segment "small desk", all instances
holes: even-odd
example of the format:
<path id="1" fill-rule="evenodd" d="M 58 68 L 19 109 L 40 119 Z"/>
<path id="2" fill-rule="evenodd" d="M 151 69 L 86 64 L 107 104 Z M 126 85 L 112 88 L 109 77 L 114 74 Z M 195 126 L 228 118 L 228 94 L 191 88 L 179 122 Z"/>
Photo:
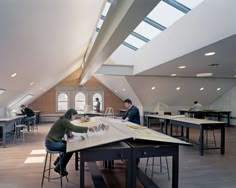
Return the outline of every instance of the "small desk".
<path id="1" fill-rule="evenodd" d="M 227 119 L 227 126 L 230 126 L 230 115 L 232 111 L 226 111 L 210 110 L 203 110 L 198 112 L 192 111 L 187 110 L 189 109 L 180 109 L 179 111 L 181 115 L 185 114 L 186 113 L 192 115 L 193 115 L 197 113 L 199 114 L 200 112 L 202 116 L 205 117 L 217 117 L 217 121 L 221 121 L 223 117 L 224 119 L 225 115 Z"/>
<path id="2" fill-rule="evenodd" d="M 221 150 L 221 154 L 224 154 L 225 152 L 225 122 L 215 121 L 202 119 L 190 118 L 183 117 L 177 116 L 165 116 L 151 115 L 147 115 L 147 118 L 156 118 L 164 121 L 165 129 L 165 134 L 168 134 L 168 125 L 170 125 L 171 127 L 170 135 L 172 136 L 172 124 L 173 125 L 184 127 L 186 128 L 186 138 L 189 139 L 189 128 L 192 128 L 199 129 L 199 138 L 200 138 L 199 142 L 200 148 L 199 146 L 200 155 L 203 156 L 204 154 L 204 130 L 206 130 L 209 128 L 214 129 L 212 130 L 217 130 L 217 129 L 221 130 L 221 144 L 220 148 L 213 148 L 215 149 L 219 149 Z M 181 129 L 181 136 L 184 136 L 183 129 Z M 148 126 L 150 126 L 150 121 L 148 121 Z"/>
<path id="3" fill-rule="evenodd" d="M 20 124 L 20 123 L 24 116 L 16 116 L 14 117 L 6 117 L 0 118 L 0 126 L 2 129 L 2 141 L 0 141 L 1 144 L 2 142 L 4 149 L 6 146 L 6 141 L 7 133 L 13 131 L 15 128 L 15 124 Z"/>

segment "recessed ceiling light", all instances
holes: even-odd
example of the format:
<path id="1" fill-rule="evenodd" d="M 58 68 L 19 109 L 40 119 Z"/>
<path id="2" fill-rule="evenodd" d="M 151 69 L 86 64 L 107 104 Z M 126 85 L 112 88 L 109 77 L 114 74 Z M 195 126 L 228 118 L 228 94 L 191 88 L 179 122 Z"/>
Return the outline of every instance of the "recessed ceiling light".
<path id="1" fill-rule="evenodd" d="M 198 77 L 208 77 L 213 75 L 213 73 L 200 73 L 195 75 Z"/>
<path id="2" fill-rule="evenodd" d="M 236 77 L 236 75 L 233 76 Z"/>
<path id="3" fill-rule="evenodd" d="M 215 55 L 215 52 L 210 52 L 203 54 L 206 56 L 210 56 Z"/>
<path id="4" fill-rule="evenodd" d="M 175 74 L 171 74 L 172 77 L 173 75 L 173 77 L 177 75 Z"/>
<path id="5" fill-rule="evenodd" d="M 40 91 L 41 90 L 44 88 L 40 87 Z"/>
<path id="6" fill-rule="evenodd" d="M 123 91 L 126 91 L 126 89 L 123 89 Z"/>
<path id="7" fill-rule="evenodd" d="M 6 91 L 4 89 L 0 89 L 0 94 L 4 93 Z"/>
<path id="8" fill-rule="evenodd" d="M 31 82 L 30 85 L 32 86 L 34 83 L 35 82 Z"/>
<path id="9" fill-rule="evenodd" d="M 11 76 L 12 78 L 16 76 L 16 73 L 13 73 Z"/>
<path id="10" fill-rule="evenodd" d="M 117 90 L 115 90 L 115 93 L 117 93 Z"/>
<path id="11" fill-rule="evenodd" d="M 201 91 L 205 89 L 203 87 L 199 89 L 201 90 Z"/>
<path id="12" fill-rule="evenodd" d="M 150 88 L 153 90 L 155 90 L 155 87 Z"/>
<path id="13" fill-rule="evenodd" d="M 180 66 L 177 68 L 182 69 L 186 68 L 186 66 Z"/>
<path id="14" fill-rule="evenodd" d="M 182 87 L 177 87 L 176 90 L 180 90 L 181 88 Z"/>
<path id="15" fill-rule="evenodd" d="M 217 91 L 221 90 L 221 88 L 217 88 Z"/>

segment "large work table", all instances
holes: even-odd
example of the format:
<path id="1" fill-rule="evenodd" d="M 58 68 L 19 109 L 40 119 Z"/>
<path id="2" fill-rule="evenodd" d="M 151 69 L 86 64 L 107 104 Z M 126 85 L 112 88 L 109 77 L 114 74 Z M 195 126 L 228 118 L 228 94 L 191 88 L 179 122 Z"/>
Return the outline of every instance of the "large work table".
<path id="1" fill-rule="evenodd" d="M 197 114 L 198 116 L 199 114 L 203 117 L 216 117 L 217 119 L 217 121 L 222 121 L 223 118 L 226 118 L 227 120 L 227 126 L 230 126 L 230 115 L 232 111 L 228 111 L 222 110 L 221 111 L 217 110 L 210 110 L 194 111 L 190 111 L 187 109 L 180 109 L 179 111 L 181 116 L 182 115 L 183 115 L 187 113 L 188 114 L 193 116 Z"/>
<path id="2" fill-rule="evenodd" d="M 168 126 L 170 126 L 170 135 L 172 136 L 173 131 L 172 130 L 173 125 L 180 126 L 181 128 L 181 137 L 184 137 L 189 140 L 189 128 L 199 129 L 199 147 L 200 155 L 204 155 L 204 130 L 210 130 L 208 129 L 215 130 L 220 130 L 221 132 L 220 141 L 221 139 L 220 146 L 221 147 L 210 148 L 213 149 L 220 149 L 222 155 L 223 154 L 225 153 L 225 122 L 208 120 L 204 119 L 191 118 L 183 116 L 174 116 L 162 115 L 164 116 L 156 115 L 146 115 L 146 116 L 148 123 L 148 127 L 151 127 L 151 122 L 150 124 L 151 119 L 159 119 L 162 124 L 163 122 L 166 130 L 163 131 L 163 127 L 161 123 L 161 129 L 165 134 L 168 134 Z M 186 133 L 184 136 L 184 129 L 183 131 L 184 126 L 186 129 Z M 207 148 L 205 149 L 210 149 L 208 148 Z"/>
<path id="3" fill-rule="evenodd" d="M 2 142 L 3 147 L 7 147 L 6 146 L 7 133 L 8 133 L 14 130 L 16 124 L 20 124 L 21 121 L 24 116 L 16 116 L 12 117 L 4 117 L 0 118 L 1 136 L 2 134 L 1 138 L 2 138 L 0 142 L 1 144 Z"/>
<path id="4" fill-rule="evenodd" d="M 152 130 L 145 127 L 128 122 L 123 122 L 119 119 L 106 118 L 102 117 L 96 117 L 91 121 L 93 122 L 82 124 L 86 126 L 92 126 L 96 123 L 102 123 L 109 125 L 109 129 L 105 131 L 101 131 L 92 135 L 85 135 L 84 138 L 75 137 L 67 142 L 67 152 L 80 152 L 80 187 L 84 188 L 84 163 L 87 162 L 95 187 L 105 187 L 105 184 L 102 178 L 98 175 L 99 171 L 96 165 L 96 161 L 115 160 L 126 160 L 126 188 L 136 188 L 136 177 L 138 177 L 141 183 L 146 187 L 159 187 L 152 182 L 137 166 L 136 162 L 138 158 L 143 158 L 159 156 L 172 156 L 172 188 L 178 188 L 179 150 L 179 145 L 189 145 L 188 143 L 161 133 Z M 74 121 L 73 123 L 81 126 L 78 121 Z"/>

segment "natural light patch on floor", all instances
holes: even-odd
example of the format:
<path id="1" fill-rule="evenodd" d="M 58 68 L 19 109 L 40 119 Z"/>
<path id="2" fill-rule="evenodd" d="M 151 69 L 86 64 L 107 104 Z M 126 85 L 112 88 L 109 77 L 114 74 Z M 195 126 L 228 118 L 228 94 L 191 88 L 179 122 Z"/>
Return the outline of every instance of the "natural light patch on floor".
<path id="1" fill-rule="evenodd" d="M 35 155 L 46 154 L 46 153 L 45 149 L 40 149 L 42 150 L 32 150 L 30 154 L 31 155 Z"/>
<path id="2" fill-rule="evenodd" d="M 27 157 L 24 163 L 26 164 L 27 163 L 43 163 L 45 158 L 46 157 Z"/>

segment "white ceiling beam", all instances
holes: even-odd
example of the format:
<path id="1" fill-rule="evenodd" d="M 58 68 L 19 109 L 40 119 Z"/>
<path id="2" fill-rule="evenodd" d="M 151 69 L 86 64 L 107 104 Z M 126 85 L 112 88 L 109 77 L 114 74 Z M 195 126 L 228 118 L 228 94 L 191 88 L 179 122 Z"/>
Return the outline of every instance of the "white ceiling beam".
<path id="1" fill-rule="evenodd" d="M 127 37 L 136 27 L 153 8 L 161 1 L 159 0 L 113 0 L 105 20 L 98 35 L 88 56 L 84 64 L 82 72 L 80 79 L 80 84 L 83 85 L 99 68 L 109 57 L 122 43 Z"/>
<path id="2" fill-rule="evenodd" d="M 133 75 L 133 66 L 131 65 L 112 65 L 104 64 L 97 70 L 96 74 L 109 75 L 120 75 L 118 76 L 125 75 Z"/>

